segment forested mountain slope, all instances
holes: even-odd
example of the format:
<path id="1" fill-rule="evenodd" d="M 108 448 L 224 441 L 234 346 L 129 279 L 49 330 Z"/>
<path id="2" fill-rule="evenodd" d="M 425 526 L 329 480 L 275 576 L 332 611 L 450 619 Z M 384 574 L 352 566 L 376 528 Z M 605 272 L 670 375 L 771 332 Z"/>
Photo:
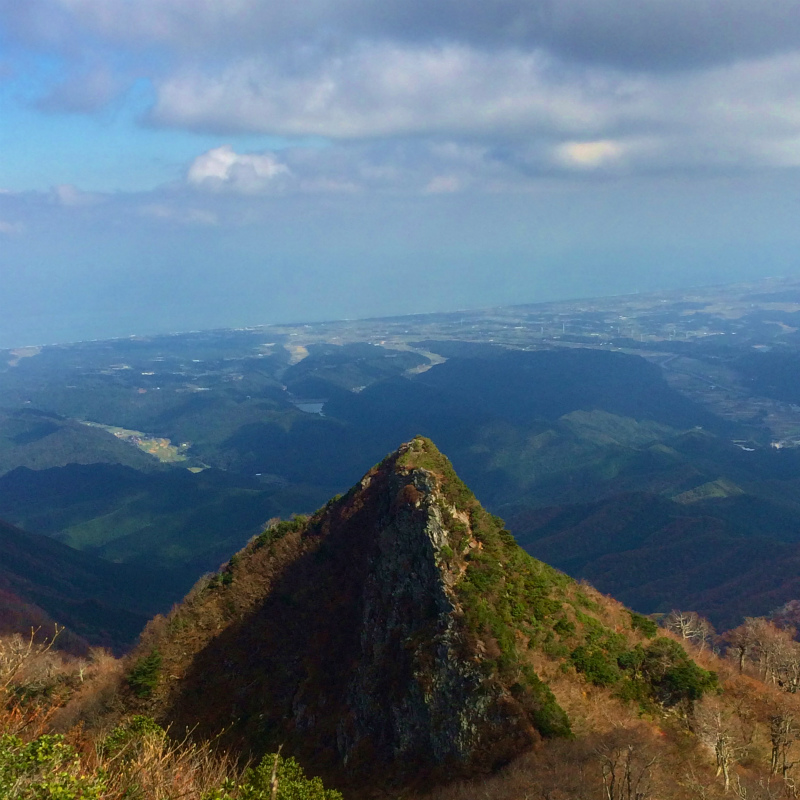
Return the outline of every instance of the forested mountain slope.
<path id="1" fill-rule="evenodd" d="M 178 599 L 180 590 L 159 570 L 111 563 L 78 551 L 44 536 L 28 533 L 0 520 L 0 607 L 7 632 L 57 623 L 68 628 L 65 640 L 72 634 L 91 644 L 122 650 L 131 645 L 148 619 Z M 80 643 L 74 640 L 73 647 L 80 647 Z M 52 629 L 43 632 L 52 635 Z"/>

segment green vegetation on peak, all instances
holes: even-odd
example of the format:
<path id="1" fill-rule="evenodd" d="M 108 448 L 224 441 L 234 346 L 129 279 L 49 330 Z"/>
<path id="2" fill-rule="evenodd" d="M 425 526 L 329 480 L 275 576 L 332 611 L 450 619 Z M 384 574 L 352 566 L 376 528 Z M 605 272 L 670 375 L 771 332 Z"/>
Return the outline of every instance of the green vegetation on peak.
<path id="1" fill-rule="evenodd" d="M 395 458 L 394 463 L 397 468 L 409 470 L 414 469 L 424 469 L 433 473 L 437 476 L 440 489 L 449 502 L 458 509 L 464 510 L 471 505 L 478 503 L 473 493 L 460 478 L 456 473 L 449 459 L 439 451 L 435 444 L 429 438 L 422 436 L 417 436 L 406 444 L 401 446 L 390 458 Z"/>
<path id="2" fill-rule="evenodd" d="M 524 552 L 499 518 L 485 511 L 454 471 L 448 459 L 426 437 L 418 437 L 400 449 L 396 464 L 407 469 L 420 468 L 433 472 L 445 501 L 441 509 L 448 533 L 448 567 L 456 573 L 454 584 L 467 626 L 489 657 L 484 663 L 487 670 L 503 681 L 515 681 L 512 690 L 518 697 L 527 693 L 536 699 L 536 727 L 545 735 L 570 735 L 570 722 L 551 692 L 532 669 L 527 652 L 534 648 L 574 669 L 593 685 L 614 687 L 620 698 L 646 704 L 690 704 L 717 687 L 716 676 L 697 666 L 678 643 L 660 637 L 649 643 L 658 630 L 653 620 L 629 610 L 621 619 L 610 620 L 609 611 L 587 597 L 571 578 Z"/>
<path id="3" fill-rule="evenodd" d="M 483 662 L 488 675 L 509 684 L 515 697 L 527 699 L 535 726 L 543 736 L 571 736 L 570 721 L 551 690 L 532 667 L 530 652 L 537 651 L 567 670 L 573 669 L 592 685 L 609 687 L 620 700 L 633 701 L 650 710 L 679 705 L 687 710 L 706 693 L 718 691 L 716 675 L 696 665 L 677 642 L 656 637 L 657 625 L 644 615 L 629 611 L 622 615 L 601 598 L 593 602 L 571 578 L 531 556 L 519 546 L 500 518 L 486 512 L 454 471 L 448 459 L 426 437 L 418 437 L 400 449 L 396 465 L 407 469 L 422 468 L 434 474 L 444 502 L 439 506 L 448 532 L 446 563 L 454 575 L 454 587 L 469 631 L 487 657 Z"/>
<path id="4" fill-rule="evenodd" d="M 519 547 L 501 519 L 485 511 L 471 491 L 457 475 L 450 462 L 427 437 L 418 436 L 398 450 L 395 465 L 402 470 L 424 469 L 434 474 L 442 500 L 439 505 L 448 541 L 439 551 L 453 577 L 456 596 L 461 608 L 470 646 L 476 647 L 483 657 L 483 668 L 487 677 L 501 681 L 529 713 L 536 729 L 544 736 L 572 736 L 569 720 L 546 684 L 539 678 L 523 652 L 529 647 L 552 645 L 556 625 L 564 632 L 575 629 L 562 612 L 567 587 L 575 583 L 567 576 L 531 557 Z"/>

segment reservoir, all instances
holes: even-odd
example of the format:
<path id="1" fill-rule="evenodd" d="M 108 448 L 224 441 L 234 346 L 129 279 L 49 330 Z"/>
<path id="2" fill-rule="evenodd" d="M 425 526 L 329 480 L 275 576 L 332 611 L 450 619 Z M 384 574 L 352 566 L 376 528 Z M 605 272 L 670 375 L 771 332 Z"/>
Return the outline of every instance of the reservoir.
<path id="1" fill-rule="evenodd" d="M 305 413 L 316 414 L 322 416 L 324 416 L 322 409 L 328 399 L 297 399 L 291 401 L 294 406 Z"/>

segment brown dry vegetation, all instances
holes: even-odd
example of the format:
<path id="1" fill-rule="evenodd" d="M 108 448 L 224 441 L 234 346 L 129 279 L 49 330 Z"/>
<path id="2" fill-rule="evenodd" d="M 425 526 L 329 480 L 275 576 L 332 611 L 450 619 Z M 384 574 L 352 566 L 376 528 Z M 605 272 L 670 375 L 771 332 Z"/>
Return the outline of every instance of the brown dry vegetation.
<path id="1" fill-rule="evenodd" d="M 39 642 L 32 631 L 28 638 L 17 635 L 0 637 L 0 797 L 4 800 L 268 800 L 340 800 L 340 796 L 323 788 L 321 782 L 307 779 L 297 764 L 276 754 L 254 768 L 224 753 L 215 742 L 172 737 L 147 717 L 135 716 L 126 718 L 113 728 L 108 726 L 109 683 L 119 682 L 122 664 L 104 651 L 94 651 L 87 660 L 54 651 L 52 638 Z M 70 723 L 78 716 L 93 720 L 94 727 Z M 105 713 L 98 716 L 88 712 L 103 708 Z"/>
<path id="2" fill-rule="evenodd" d="M 536 666 L 572 719 L 575 740 L 543 742 L 497 774 L 479 780 L 456 783 L 423 796 L 423 800 L 517 800 L 555 800 L 601 798 L 605 800 L 723 798 L 766 800 L 797 797 L 800 790 L 800 697 L 789 683 L 782 685 L 766 665 L 776 664 L 770 654 L 791 642 L 793 630 L 782 630 L 765 619 L 751 619 L 721 639 L 749 643 L 748 655 L 739 670 L 739 650 L 729 645 L 723 656 L 667 630 L 664 634 L 684 644 L 697 664 L 718 674 L 720 691 L 705 697 L 687 713 L 684 709 L 645 709 L 634 703 L 623 703 L 606 688 L 593 686 L 578 675 L 563 672 L 551 659 L 539 657 Z M 603 604 L 625 614 L 623 607 L 607 597 Z M 599 594 L 587 589 L 590 596 L 600 602 Z"/>
<path id="3" fill-rule="evenodd" d="M 696 647 L 692 657 L 719 674 L 723 693 L 703 699 L 689 714 L 661 709 L 646 714 L 637 704 L 620 702 L 608 688 L 593 686 L 578 675 L 563 673 L 551 686 L 561 702 L 570 709 L 577 737 L 539 742 L 532 750 L 498 771 L 426 792 L 420 787 L 407 797 L 417 800 L 519 800 L 524 797 L 533 800 L 624 800 L 726 798 L 766 800 L 796 797 L 796 762 L 800 760 L 800 733 L 790 725 L 783 738 L 777 764 L 772 764 L 777 719 L 800 719 L 800 698 L 747 673 L 755 661 L 740 674 L 735 651 L 727 659 Z M 144 734 L 121 755 L 97 748 L 107 731 L 76 726 L 67 732 L 67 740 L 80 754 L 79 773 L 89 776 L 103 769 L 109 776 L 101 797 L 116 800 L 129 796 L 133 788 L 141 800 L 202 799 L 214 788 L 241 779 L 241 766 L 226 758 L 213 743 L 176 741 L 152 732 Z M 18 637 L 2 639 L 0 660 L 4 703 L 0 718 L 0 735 L 11 733 L 30 739 L 64 726 L 63 712 L 77 702 L 83 704 L 108 673 L 116 674 L 121 664 L 101 652 L 86 660 L 62 655 Z"/>
<path id="4" fill-rule="evenodd" d="M 691 655 L 706 668 L 717 671 L 722 691 L 697 703 L 690 714 L 662 709 L 648 713 L 634 703 L 623 703 L 607 689 L 590 685 L 577 676 L 553 677 L 551 688 L 572 717 L 576 739 L 544 742 L 492 776 L 451 785 L 423 796 L 422 800 L 520 800 L 584 800 L 646 800 L 653 798 L 682 800 L 728 798 L 768 800 L 797 797 L 800 759 L 800 698 L 764 683 L 753 676 L 739 673 L 735 661 L 693 648 Z"/>

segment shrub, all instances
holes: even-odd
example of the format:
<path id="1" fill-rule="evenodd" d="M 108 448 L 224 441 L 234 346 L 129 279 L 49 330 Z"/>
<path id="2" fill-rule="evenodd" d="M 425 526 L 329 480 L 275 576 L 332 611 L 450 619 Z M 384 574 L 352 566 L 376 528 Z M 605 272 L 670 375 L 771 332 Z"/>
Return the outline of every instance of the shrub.
<path id="1" fill-rule="evenodd" d="M 151 653 L 138 659 L 127 676 L 128 684 L 135 695 L 140 698 L 146 698 L 150 696 L 158 683 L 158 678 L 162 663 L 162 658 L 158 649 L 153 649 Z"/>
<path id="2" fill-rule="evenodd" d="M 443 545 L 440 549 L 440 553 L 443 559 L 447 561 L 452 561 L 454 557 L 454 551 L 447 545 Z"/>
<path id="3" fill-rule="evenodd" d="M 511 692 L 522 704 L 528 711 L 537 730 L 546 738 L 572 738 L 572 732 L 568 716 L 558 703 L 549 686 L 540 679 L 530 665 L 524 665 L 521 670 L 524 678 L 523 682 L 518 683 L 511 687 Z"/>
<path id="4" fill-rule="evenodd" d="M 635 612 L 629 611 L 631 619 L 631 625 L 633 629 L 641 632 L 646 638 L 651 639 L 657 635 L 658 627 L 656 623 L 648 617 Z"/>
<path id="5" fill-rule="evenodd" d="M 670 639 L 660 636 L 645 649 L 641 667 L 642 676 L 649 686 L 652 697 L 667 706 L 674 706 L 680 703 L 691 703 L 701 698 L 706 691 L 714 691 L 719 687 L 716 674 L 701 668 L 690 659 L 681 645 Z"/>
<path id="6" fill-rule="evenodd" d="M 571 660 L 577 671 L 583 674 L 593 684 L 599 686 L 609 686 L 615 684 L 622 678 L 622 674 L 616 662 L 608 654 L 598 647 L 580 646 L 571 653 Z"/>
<path id="7" fill-rule="evenodd" d="M 549 639 L 546 639 L 541 646 L 542 652 L 551 657 L 561 659 L 569 657 L 570 653 L 569 647 L 561 642 L 553 638 Z"/>
<path id="8" fill-rule="evenodd" d="M 309 521 L 309 516 L 300 514 L 302 515 L 293 515 L 291 519 L 277 522 L 277 523 L 267 528 L 253 540 L 253 548 L 258 549 L 275 542 L 292 532 L 299 531 L 306 527 Z"/>
<path id="9" fill-rule="evenodd" d="M 576 627 L 574 623 L 565 617 L 562 616 L 561 618 L 557 619 L 553 626 L 553 630 L 560 636 L 565 637 L 573 635 L 576 631 Z"/>
<path id="10" fill-rule="evenodd" d="M 269 800 L 272 796 L 272 778 L 274 770 L 277 782 L 277 791 L 276 800 L 342 800 L 342 795 L 335 790 L 325 789 L 320 778 L 307 778 L 302 768 L 294 758 L 284 758 L 277 754 L 265 755 L 257 767 L 248 770 L 237 796 L 239 800 Z"/>
<path id="11" fill-rule="evenodd" d="M 153 736 L 162 737 L 166 736 L 166 731 L 150 717 L 142 715 L 136 715 L 114 728 L 103 741 L 99 749 L 104 756 L 114 756 L 146 736 Z"/>
<path id="12" fill-rule="evenodd" d="M 60 735 L 44 735 L 26 743 L 16 736 L 4 735 L 0 737 L 0 797 L 21 800 L 98 800 L 105 796 L 106 780 L 102 773 L 87 774 L 82 768 L 78 754 Z"/>
<path id="13" fill-rule="evenodd" d="M 620 654 L 617 658 L 617 662 L 620 668 L 626 671 L 629 677 L 636 678 L 642 677 L 641 670 L 645 655 L 643 647 L 638 643 L 634 648 L 625 652 Z"/>

